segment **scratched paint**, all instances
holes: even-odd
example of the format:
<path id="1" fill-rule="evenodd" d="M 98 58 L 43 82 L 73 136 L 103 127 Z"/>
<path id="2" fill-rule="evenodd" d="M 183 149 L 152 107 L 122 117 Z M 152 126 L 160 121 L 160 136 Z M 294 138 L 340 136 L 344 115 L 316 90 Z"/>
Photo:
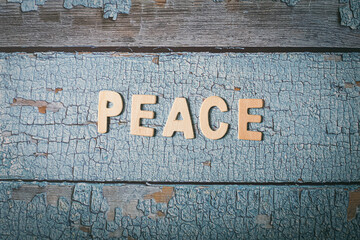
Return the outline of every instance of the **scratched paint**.
<path id="1" fill-rule="evenodd" d="M 113 238 L 124 239 L 300 239 L 356 239 L 360 233 L 360 217 L 358 213 L 351 221 L 347 221 L 347 206 L 351 192 L 360 186 L 316 186 L 310 187 L 290 186 L 190 186 L 149 186 L 133 184 L 79 184 L 27 183 L 0 182 L 0 236 L 4 239 L 44 238 L 59 239 L 109 239 Z M 174 189 L 165 202 L 158 202 L 146 196 L 160 192 L 166 187 Z M 114 193 L 105 196 L 105 188 L 113 189 Z"/>
<path id="2" fill-rule="evenodd" d="M 339 0 L 341 1 L 339 2 L 344 4 L 339 9 L 341 21 L 341 25 L 347 26 L 351 28 L 352 29 L 360 29 L 360 0 Z"/>
<path id="3" fill-rule="evenodd" d="M 152 181 L 263 182 L 329 182 L 360 181 L 359 129 L 360 89 L 360 53 L 333 54 L 311 53 L 237 53 L 211 54 L 207 53 L 141 54 L 122 54 L 102 53 L 80 54 L 66 53 L 4 54 L 0 54 L 0 84 L 1 142 L 0 177 L 4 179 L 27 179 Z M 182 133 L 177 133 L 171 138 L 161 136 L 173 100 L 177 97 L 184 97 L 188 99 L 195 130 L 195 138 L 191 140 L 184 138 Z M 219 140 L 209 140 L 202 135 L 198 125 L 200 107 L 204 98 L 215 95 L 222 97 L 228 104 L 230 111 L 223 113 L 216 109 L 211 112 L 211 124 L 217 127 L 219 121 L 230 123 L 230 129 L 227 135 Z M 263 115 L 263 123 L 251 123 L 249 129 L 263 132 L 263 141 L 249 141 L 237 139 L 237 101 L 242 98 L 256 98 L 265 99 L 264 109 L 252 109 L 250 113 Z M 145 109 L 157 112 L 155 119 L 144 120 L 143 125 L 157 129 L 154 138 L 130 135 L 130 118 L 131 98 L 132 94 L 153 94 L 158 96 L 158 104 L 144 105 Z M 119 92 L 124 98 L 124 111 L 120 116 L 111 118 L 108 133 L 100 134 L 96 131 L 98 92 L 105 89 Z M 14 99 L 24 99 L 35 102 L 42 101 L 60 106 L 54 111 L 40 112 L 37 105 L 25 104 L 14 105 Z M 47 89 L 63 89 L 56 93 Z M 155 64 L 153 58 L 158 58 Z"/>

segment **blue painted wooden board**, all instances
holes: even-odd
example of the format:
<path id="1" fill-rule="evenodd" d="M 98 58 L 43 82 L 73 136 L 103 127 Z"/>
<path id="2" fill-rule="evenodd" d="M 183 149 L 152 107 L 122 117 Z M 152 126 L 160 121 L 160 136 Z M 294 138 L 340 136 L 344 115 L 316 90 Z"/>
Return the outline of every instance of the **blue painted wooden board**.
<path id="1" fill-rule="evenodd" d="M 91 239 L 247 239 L 358 239 L 360 232 L 360 214 L 347 221 L 349 209 L 348 205 L 355 193 L 360 199 L 359 185 L 337 186 L 229 186 L 214 185 L 210 186 L 172 185 L 165 186 L 155 185 L 149 186 L 133 184 L 69 184 L 0 182 L 0 239 Z"/>
<path id="2" fill-rule="evenodd" d="M 84 180 L 91 181 L 138 181 L 279 182 L 336 182 L 359 181 L 360 177 L 359 128 L 360 92 L 360 53 L 333 54 L 315 53 L 272 53 L 240 54 L 226 53 L 220 54 L 198 53 L 146 54 L 90 53 L 81 54 L 65 53 L 11 54 L 1 53 L 0 58 L 0 119 L 1 139 L 0 178 L 6 179 Z M 215 124 L 219 121 L 230 123 L 230 131 L 223 139 L 215 141 L 205 138 L 199 130 L 198 123 L 199 108 L 204 98 L 215 95 L 225 99 L 230 109 L 226 114 L 214 109 L 212 119 Z M 131 98 L 132 94 L 153 94 L 158 96 L 158 104 L 144 107 L 156 112 L 156 119 L 144 121 L 144 125 L 157 129 L 154 138 L 129 135 Z M 162 130 L 175 97 L 184 97 L 188 100 L 194 124 L 196 139 L 185 140 L 181 132 L 170 138 L 162 137 Z M 242 98 L 259 98 L 265 101 L 265 108 L 249 111 L 263 116 L 263 123 L 249 125 L 251 129 L 263 132 L 263 142 L 237 140 L 237 101 Z M 125 110 L 119 117 L 111 118 L 110 129 L 107 134 L 98 134 L 96 128 L 98 95 L 100 90 L 112 90 L 122 94 L 125 104 Z"/>

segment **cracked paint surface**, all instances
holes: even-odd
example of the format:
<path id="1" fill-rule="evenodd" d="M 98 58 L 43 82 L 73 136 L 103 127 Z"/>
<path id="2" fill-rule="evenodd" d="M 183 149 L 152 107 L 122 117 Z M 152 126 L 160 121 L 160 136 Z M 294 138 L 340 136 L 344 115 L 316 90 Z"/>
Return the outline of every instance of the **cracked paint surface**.
<path id="1" fill-rule="evenodd" d="M 38 6 L 43 6 L 47 0 L 7 0 L 8 3 L 19 3 L 22 12 L 36 11 L 38 10 Z"/>
<path id="2" fill-rule="evenodd" d="M 342 3 L 345 5 L 339 8 L 339 9 L 341 20 L 341 25 L 347 26 L 351 28 L 352 29 L 360 29 L 360 0 L 340 0 L 340 3 Z"/>
<path id="3" fill-rule="evenodd" d="M 0 233 L 1 239 L 49 238 L 54 239 L 192 239 L 292 239 L 300 238 L 311 239 L 356 239 L 360 233 L 360 218 L 359 214 L 350 221 L 346 219 L 349 192 L 360 186 L 339 186 L 335 187 L 325 186 L 302 187 L 278 186 L 193 186 L 149 186 L 133 184 L 108 184 L 68 183 L 58 184 L 42 182 L 22 183 L 0 182 Z M 164 190 L 165 187 L 172 188 L 173 192 L 166 202 L 158 202 L 144 196 Z M 105 188 L 111 188 L 114 192 L 105 196 Z M 136 210 L 137 214 L 131 214 Z"/>
<path id="4" fill-rule="evenodd" d="M 106 19 L 111 18 L 114 20 L 116 20 L 119 13 L 123 13 L 128 14 L 130 13 L 131 4 L 131 0 L 64 0 L 64 8 L 68 9 L 72 9 L 74 7 L 80 6 L 88 8 L 102 8 L 104 12 L 103 17 Z M 7 2 L 12 3 L 20 3 L 21 9 L 22 12 L 37 11 L 39 6 L 45 4 L 46 0 L 7 0 Z"/>
<path id="5" fill-rule="evenodd" d="M 158 62 L 153 62 L 154 54 L 121 54 L 103 53 L 81 54 L 66 53 L 4 54 L 0 54 L 0 88 L 1 144 L 0 177 L 4 179 L 38 179 L 104 181 L 102 180 L 141 181 L 272 182 L 333 182 L 360 181 L 359 129 L 360 107 L 360 53 L 331 54 L 311 53 L 225 53 L 221 54 L 199 53 L 157 54 Z M 175 97 L 184 97 L 188 99 L 195 130 L 195 139 L 185 140 L 182 133 L 176 133 L 173 138 L 162 137 L 162 131 Z M 217 108 L 211 112 L 211 123 L 216 127 L 220 121 L 230 123 L 230 130 L 224 138 L 215 141 L 205 138 L 199 129 L 198 122 L 201 103 L 205 98 L 214 95 L 223 97 L 231 110 L 222 114 Z M 249 141 L 237 139 L 237 101 L 243 98 L 263 98 L 266 106 L 262 109 L 252 109 L 249 113 L 263 115 L 263 123 L 251 123 L 249 129 L 263 132 L 263 141 Z M 158 96 L 158 104 L 145 105 L 144 109 L 156 112 L 156 118 L 143 120 L 144 126 L 155 128 L 156 132 L 153 138 L 129 135 L 131 99 L 132 94 L 153 94 Z M 98 134 L 96 125 L 99 90 L 112 90 L 120 93 L 124 99 L 124 111 L 120 116 L 111 118 L 108 134 Z M 61 103 L 61 109 L 41 113 L 36 105 L 13 105 L 13 99 L 23 99 L 36 102 Z M 57 93 L 48 89 L 63 89 Z"/>

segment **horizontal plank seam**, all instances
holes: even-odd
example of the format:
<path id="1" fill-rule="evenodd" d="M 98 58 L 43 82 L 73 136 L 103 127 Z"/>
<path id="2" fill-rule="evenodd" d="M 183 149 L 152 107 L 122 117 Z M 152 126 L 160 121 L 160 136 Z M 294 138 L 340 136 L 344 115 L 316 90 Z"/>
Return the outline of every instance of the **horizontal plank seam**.
<path id="1" fill-rule="evenodd" d="M 321 52 L 319 53 L 328 52 L 360 52 L 360 48 L 335 48 L 313 47 L 245 47 L 150 47 L 106 47 L 84 46 L 75 46 L 73 47 L 0 47 L 0 52 L 10 53 L 11 52 L 24 52 L 28 53 L 43 52 L 109 52 L 144 53 L 160 53 L 183 52 L 198 52 L 221 53 L 258 53 L 262 52 L 266 53 L 285 52 Z"/>
<path id="2" fill-rule="evenodd" d="M 224 185 L 257 186 L 341 186 L 360 185 L 360 181 L 344 182 L 199 182 L 194 181 L 192 182 L 179 182 L 173 181 L 169 182 L 163 181 L 100 181 L 78 180 L 49 180 L 27 179 L 0 179 L 0 182 L 36 182 L 41 183 L 45 182 L 50 183 L 71 183 L 75 184 L 78 183 L 101 184 L 125 184 L 148 185 Z"/>

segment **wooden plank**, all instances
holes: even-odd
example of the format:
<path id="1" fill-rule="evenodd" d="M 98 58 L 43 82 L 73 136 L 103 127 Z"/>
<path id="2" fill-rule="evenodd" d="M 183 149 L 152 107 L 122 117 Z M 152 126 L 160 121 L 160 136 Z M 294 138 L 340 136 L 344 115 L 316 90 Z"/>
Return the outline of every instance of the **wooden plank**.
<path id="1" fill-rule="evenodd" d="M 131 184 L 97 184 L 79 183 L 75 184 L 31 183 L 0 182 L 0 236 L 7 239 L 42 238 L 60 239 L 89 238 L 109 239 L 111 238 L 144 239 L 301 239 L 356 239 L 360 234 L 360 217 L 359 212 L 352 220 L 346 218 L 349 208 L 356 208 L 360 203 L 348 207 L 348 203 L 353 201 L 354 195 L 359 195 L 360 185 L 336 186 L 238 186 L 214 185 L 206 186 L 178 185 L 174 186 L 154 185 L 150 186 Z M 72 194 L 61 195 L 65 188 L 72 188 Z M 48 198 L 57 200 L 49 203 Z"/>
<path id="2" fill-rule="evenodd" d="M 339 7 L 344 6 L 337 0 L 316 1 L 308 0 L 300 0 L 295 7 L 290 7 L 279 1 L 262 0 L 258 1 L 226 1 L 220 2 L 208 0 L 194 0 L 178 1 L 174 0 L 158 1 L 132 0 L 130 14 L 120 14 L 115 21 L 103 18 L 103 10 L 78 7 L 68 10 L 63 7 L 63 1 L 51 0 L 47 1 L 44 6 L 39 6 L 37 11 L 22 13 L 18 3 L 8 3 L 4 0 L 0 4 L 0 47 L 63 47 L 83 46 L 108 47 L 254 47 L 297 47 L 360 48 L 360 30 L 352 30 L 348 27 L 340 25 L 339 12 Z"/>
<path id="3" fill-rule="evenodd" d="M 360 53 L 333 54 L 311 53 L 281 53 L 233 54 L 185 53 L 163 54 L 74 53 L 46 53 L 30 54 L 14 53 L 0 55 L 0 74 L 1 160 L 0 177 L 4 179 L 41 179 L 101 181 L 250 182 L 358 182 L 360 178 L 359 149 L 359 112 L 360 106 L 359 85 Z M 195 134 L 195 139 L 185 139 L 182 132 L 178 132 L 172 137 L 164 137 L 163 130 L 173 103 L 177 97 L 184 97 L 188 101 Z M 211 123 L 214 128 L 221 122 L 230 124 L 228 135 L 218 140 L 212 140 L 203 135 L 199 126 L 199 113 L 203 100 L 211 96 L 219 96 L 228 104 L 229 111 L 223 113 L 215 108 L 211 113 Z M 247 99 L 264 99 L 264 108 L 250 110 L 250 114 L 262 115 L 263 123 L 251 123 L 249 130 L 262 132 L 263 141 L 238 140 L 238 100 Z M 109 132 L 104 134 L 97 133 L 98 96 L 101 89 L 121 93 L 124 103 L 124 108 L 120 116 L 110 118 Z M 158 97 L 157 104 L 143 105 L 143 110 L 155 112 L 155 118 L 142 120 L 143 126 L 155 129 L 155 137 L 130 135 L 132 95 L 154 95 Z"/>

